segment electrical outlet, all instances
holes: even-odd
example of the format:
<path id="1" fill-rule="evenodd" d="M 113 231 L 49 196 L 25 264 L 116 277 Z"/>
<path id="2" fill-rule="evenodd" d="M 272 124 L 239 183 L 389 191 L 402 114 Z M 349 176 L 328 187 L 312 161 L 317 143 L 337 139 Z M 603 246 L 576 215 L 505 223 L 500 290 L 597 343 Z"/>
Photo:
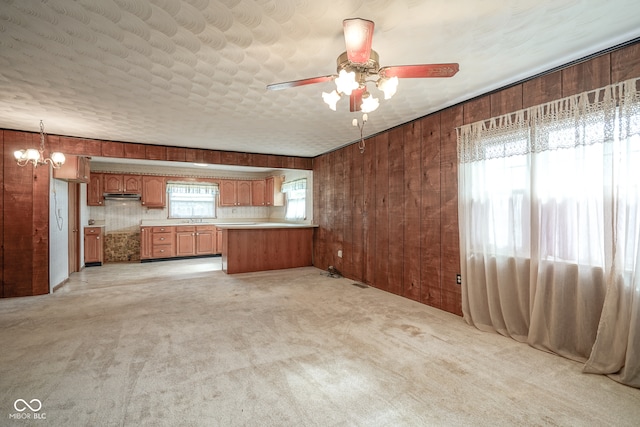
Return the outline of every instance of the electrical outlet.
<path id="1" fill-rule="evenodd" d="M 462 282 L 461 274 L 457 274 L 456 277 L 456 282 L 459 286 L 460 284 L 461 286 Z"/>
<path id="2" fill-rule="evenodd" d="M 343 255 L 342 250 L 338 250 L 338 257 L 342 258 Z"/>

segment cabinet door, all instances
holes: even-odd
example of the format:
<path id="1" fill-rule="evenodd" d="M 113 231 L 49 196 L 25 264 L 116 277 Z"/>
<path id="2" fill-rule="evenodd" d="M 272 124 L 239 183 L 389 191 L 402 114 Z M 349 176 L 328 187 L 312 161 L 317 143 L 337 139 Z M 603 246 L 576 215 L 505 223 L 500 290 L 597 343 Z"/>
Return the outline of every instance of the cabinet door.
<path id="1" fill-rule="evenodd" d="M 85 264 L 89 264 L 102 263 L 103 257 L 102 235 L 101 228 L 95 227 L 84 228 L 84 260 Z"/>
<path id="2" fill-rule="evenodd" d="M 221 254 L 222 252 L 222 244 L 223 230 L 220 228 L 216 228 L 215 234 L 216 234 L 215 244 L 214 253 L 217 254 Z"/>
<path id="3" fill-rule="evenodd" d="M 97 173 L 92 173 L 90 176 L 90 180 L 87 186 L 87 206 L 104 206 L 103 187 L 103 174 Z"/>
<path id="4" fill-rule="evenodd" d="M 142 191 L 141 204 L 146 207 L 151 208 L 164 208 L 166 201 L 166 194 L 165 179 L 164 177 L 150 176 L 142 176 Z"/>
<path id="5" fill-rule="evenodd" d="M 236 181 L 230 180 L 223 180 L 220 184 L 220 206 L 236 206 L 237 204 L 236 187 L 237 189 Z"/>
<path id="6" fill-rule="evenodd" d="M 251 185 L 252 181 L 237 181 L 237 205 L 242 206 L 250 206 L 252 200 L 251 191 L 252 187 Z"/>
<path id="7" fill-rule="evenodd" d="M 282 176 L 276 176 L 272 177 L 267 177 L 266 182 L 267 190 L 266 188 L 267 197 L 267 201 L 271 203 L 270 206 L 284 206 L 285 199 L 285 195 L 281 191 L 283 180 L 284 180 Z"/>
<path id="8" fill-rule="evenodd" d="M 265 180 L 257 180 L 251 182 L 251 197 L 252 201 L 251 206 L 266 206 L 265 194 L 266 195 L 265 191 L 266 185 Z"/>
<path id="9" fill-rule="evenodd" d="M 123 175 L 123 184 L 124 192 L 128 193 L 132 193 L 141 194 L 142 190 L 142 177 L 138 175 Z"/>
<path id="10" fill-rule="evenodd" d="M 215 254 L 215 227 L 196 227 L 196 255 Z"/>
<path id="11" fill-rule="evenodd" d="M 141 227 L 141 252 L 140 259 L 147 259 L 152 257 L 152 246 L 153 248 L 152 239 L 152 232 L 150 227 Z"/>
<path id="12" fill-rule="evenodd" d="M 196 252 L 196 239 L 194 231 L 180 231 L 176 233 L 176 256 L 193 256 Z"/>
<path id="13" fill-rule="evenodd" d="M 124 187 L 123 186 L 123 176 L 114 174 L 105 174 L 103 180 L 104 178 L 104 192 L 109 193 L 115 193 L 122 192 Z"/>

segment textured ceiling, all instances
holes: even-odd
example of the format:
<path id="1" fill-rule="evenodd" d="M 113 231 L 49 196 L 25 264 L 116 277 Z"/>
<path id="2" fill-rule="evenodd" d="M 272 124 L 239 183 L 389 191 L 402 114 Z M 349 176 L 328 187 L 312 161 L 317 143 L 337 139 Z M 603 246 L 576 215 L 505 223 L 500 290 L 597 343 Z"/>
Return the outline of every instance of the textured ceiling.
<path id="1" fill-rule="evenodd" d="M 48 133 L 111 140 L 285 155 L 315 156 L 360 139 L 358 130 L 350 124 L 360 114 L 350 113 L 347 99 L 338 103 L 338 112 L 331 111 L 322 101 L 320 92 L 333 90 L 333 82 L 267 92 L 266 84 L 336 73 L 336 57 L 345 50 L 341 20 L 355 16 L 376 21 L 373 44 L 382 66 L 450 62 L 459 62 L 461 71 L 451 79 L 401 79 L 397 94 L 369 116 L 364 135 L 376 133 L 516 81 L 640 36 L 640 2 L 636 0 L 483 0 L 381 0 L 375 1 L 249 0 L 0 0 L 0 128 L 37 131 L 41 118 Z"/>

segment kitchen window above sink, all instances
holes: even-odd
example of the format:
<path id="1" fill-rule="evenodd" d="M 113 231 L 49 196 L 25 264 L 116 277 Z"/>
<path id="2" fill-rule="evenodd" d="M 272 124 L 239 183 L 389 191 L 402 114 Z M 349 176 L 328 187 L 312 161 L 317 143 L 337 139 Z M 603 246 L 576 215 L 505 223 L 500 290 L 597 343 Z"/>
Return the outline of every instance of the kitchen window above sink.
<path id="1" fill-rule="evenodd" d="M 197 219 L 208 218 L 216 218 L 216 201 L 218 194 L 218 186 L 214 184 L 204 183 L 199 183 L 169 182 L 167 185 L 167 194 L 169 218 Z"/>

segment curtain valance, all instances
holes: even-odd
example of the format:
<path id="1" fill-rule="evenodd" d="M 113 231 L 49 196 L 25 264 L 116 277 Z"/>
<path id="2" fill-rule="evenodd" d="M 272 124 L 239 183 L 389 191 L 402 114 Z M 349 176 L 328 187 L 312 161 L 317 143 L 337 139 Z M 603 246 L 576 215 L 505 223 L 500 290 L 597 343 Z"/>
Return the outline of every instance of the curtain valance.
<path id="1" fill-rule="evenodd" d="M 177 182 L 175 183 L 167 183 L 166 192 L 172 194 L 193 194 L 214 195 L 218 194 L 218 188 L 217 184 L 205 183 L 197 183 Z"/>
<path id="2" fill-rule="evenodd" d="M 629 127 L 624 130 L 625 135 L 640 133 L 640 125 L 636 120 L 640 103 L 640 77 L 587 92 L 571 96 L 504 115 L 462 126 L 457 128 L 458 143 L 458 158 L 460 163 L 534 153 L 557 149 L 574 147 L 578 144 L 587 145 L 613 140 L 620 129 L 615 129 L 613 117 L 618 106 L 622 125 Z M 549 138 L 535 138 L 535 132 L 540 127 L 544 127 L 546 132 L 553 132 L 554 128 L 564 129 L 571 123 L 580 135 L 568 134 L 564 136 L 559 132 L 555 132 L 552 145 Z M 609 124 L 603 128 L 597 124 L 603 122 Z"/>
<path id="3" fill-rule="evenodd" d="M 281 191 L 284 193 L 290 192 L 296 190 L 303 190 L 307 188 L 307 182 L 306 178 L 302 178 L 304 179 L 299 179 L 283 183 L 282 186 Z"/>

